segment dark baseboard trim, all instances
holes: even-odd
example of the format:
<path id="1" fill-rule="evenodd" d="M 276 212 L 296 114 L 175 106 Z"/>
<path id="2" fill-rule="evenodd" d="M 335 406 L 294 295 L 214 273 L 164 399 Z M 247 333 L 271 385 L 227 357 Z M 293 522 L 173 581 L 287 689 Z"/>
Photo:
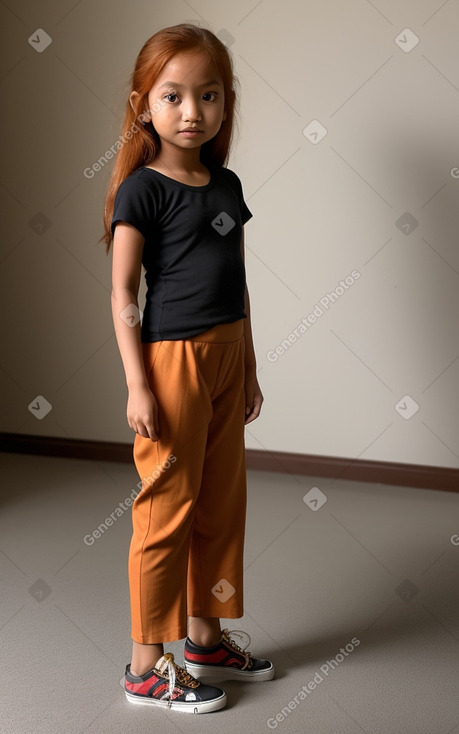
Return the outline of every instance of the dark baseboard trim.
<path id="1" fill-rule="evenodd" d="M 265 451 L 246 449 L 247 468 L 251 470 L 303 475 L 410 487 L 459 492 L 459 469 L 443 467 L 350 459 L 326 456 Z M 0 445 L 3 452 L 33 454 L 114 462 L 133 463 L 133 444 L 107 442 L 7 433 L 0 433 Z"/>
<path id="2" fill-rule="evenodd" d="M 459 469 L 422 465 L 362 460 L 327 456 L 251 450 L 247 450 L 247 465 L 250 470 L 277 472 L 318 477 L 403 486 L 407 487 L 459 492 Z"/>
<path id="3" fill-rule="evenodd" d="M 29 454 L 34 454 L 67 458 L 74 458 L 113 462 L 128 463 L 133 461 L 132 444 L 63 438 L 47 436 L 7 433 L 0 433 L 0 442 L 1 450 L 5 452 Z"/>

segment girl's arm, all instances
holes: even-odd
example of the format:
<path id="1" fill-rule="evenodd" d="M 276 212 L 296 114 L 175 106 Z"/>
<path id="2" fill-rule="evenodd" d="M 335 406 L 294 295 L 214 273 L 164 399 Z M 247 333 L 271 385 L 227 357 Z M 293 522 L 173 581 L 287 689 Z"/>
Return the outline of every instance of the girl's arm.
<path id="1" fill-rule="evenodd" d="M 246 405 L 246 416 L 245 425 L 256 419 L 260 413 L 262 404 L 264 399 L 260 389 L 256 375 L 256 359 L 253 340 L 251 324 L 250 301 L 247 283 L 245 289 L 245 312 L 247 317 L 244 321 L 245 361 L 245 383 Z M 241 251 L 242 257 L 245 263 L 245 252 L 244 229 L 243 227 L 241 241 Z"/>
<path id="2" fill-rule="evenodd" d="M 134 226 L 120 221 L 116 226 L 113 241 L 112 282 L 111 304 L 114 327 L 118 345 L 125 372 L 126 382 L 129 393 L 127 409 L 127 418 L 129 426 L 140 435 L 158 441 L 158 426 L 157 403 L 149 387 L 144 366 L 140 334 L 140 321 L 133 323 L 138 317 L 138 303 L 137 299 L 141 274 L 141 265 L 144 237 Z"/>

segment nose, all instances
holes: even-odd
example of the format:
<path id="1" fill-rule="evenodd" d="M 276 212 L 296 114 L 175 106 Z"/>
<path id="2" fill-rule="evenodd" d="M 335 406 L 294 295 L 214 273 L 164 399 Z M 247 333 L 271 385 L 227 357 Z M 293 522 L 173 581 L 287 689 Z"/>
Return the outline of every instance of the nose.
<path id="1" fill-rule="evenodd" d="M 190 95 L 185 98 L 182 102 L 182 119 L 186 122 L 192 122 L 197 121 L 201 119 L 200 108 L 198 102 L 194 97 Z"/>

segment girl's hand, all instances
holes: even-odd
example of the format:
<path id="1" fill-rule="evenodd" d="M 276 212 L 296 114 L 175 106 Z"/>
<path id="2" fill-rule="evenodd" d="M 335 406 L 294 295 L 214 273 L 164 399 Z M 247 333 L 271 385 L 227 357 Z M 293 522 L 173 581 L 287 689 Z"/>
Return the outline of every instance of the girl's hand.
<path id="1" fill-rule="evenodd" d="M 246 415 L 245 424 L 246 425 L 254 420 L 259 416 L 264 398 L 261 392 L 255 372 L 246 373 L 245 382 L 245 392 L 246 402 L 245 417 Z"/>
<path id="2" fill-rule="evenodd" d="M 159 440 L 158 408 L 156 399 L 148 386 L 130 388 L 127 406 L 127 420 L 130 427 L 141 436 L 157 441 Z"/>

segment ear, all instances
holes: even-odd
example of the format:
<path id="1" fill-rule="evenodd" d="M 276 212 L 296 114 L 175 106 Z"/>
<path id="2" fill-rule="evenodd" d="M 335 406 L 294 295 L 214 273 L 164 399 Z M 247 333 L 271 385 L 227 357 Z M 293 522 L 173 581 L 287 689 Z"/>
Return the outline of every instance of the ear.
<path id="1" fill-rule="evenodd" d="M 134 91 L 130 93 L 129 100 L 129 101 L 132 108 L 135 113 L 136 111 L 136 101 L 139 96 L 140 96 L 138 92 Z"/>
<path id="2" fill-rule="evenodd" d="M 227 117 L 227 114 L 225 109 L 224 114 L 222 120 L 223 121 L 225 121 Z"/>

